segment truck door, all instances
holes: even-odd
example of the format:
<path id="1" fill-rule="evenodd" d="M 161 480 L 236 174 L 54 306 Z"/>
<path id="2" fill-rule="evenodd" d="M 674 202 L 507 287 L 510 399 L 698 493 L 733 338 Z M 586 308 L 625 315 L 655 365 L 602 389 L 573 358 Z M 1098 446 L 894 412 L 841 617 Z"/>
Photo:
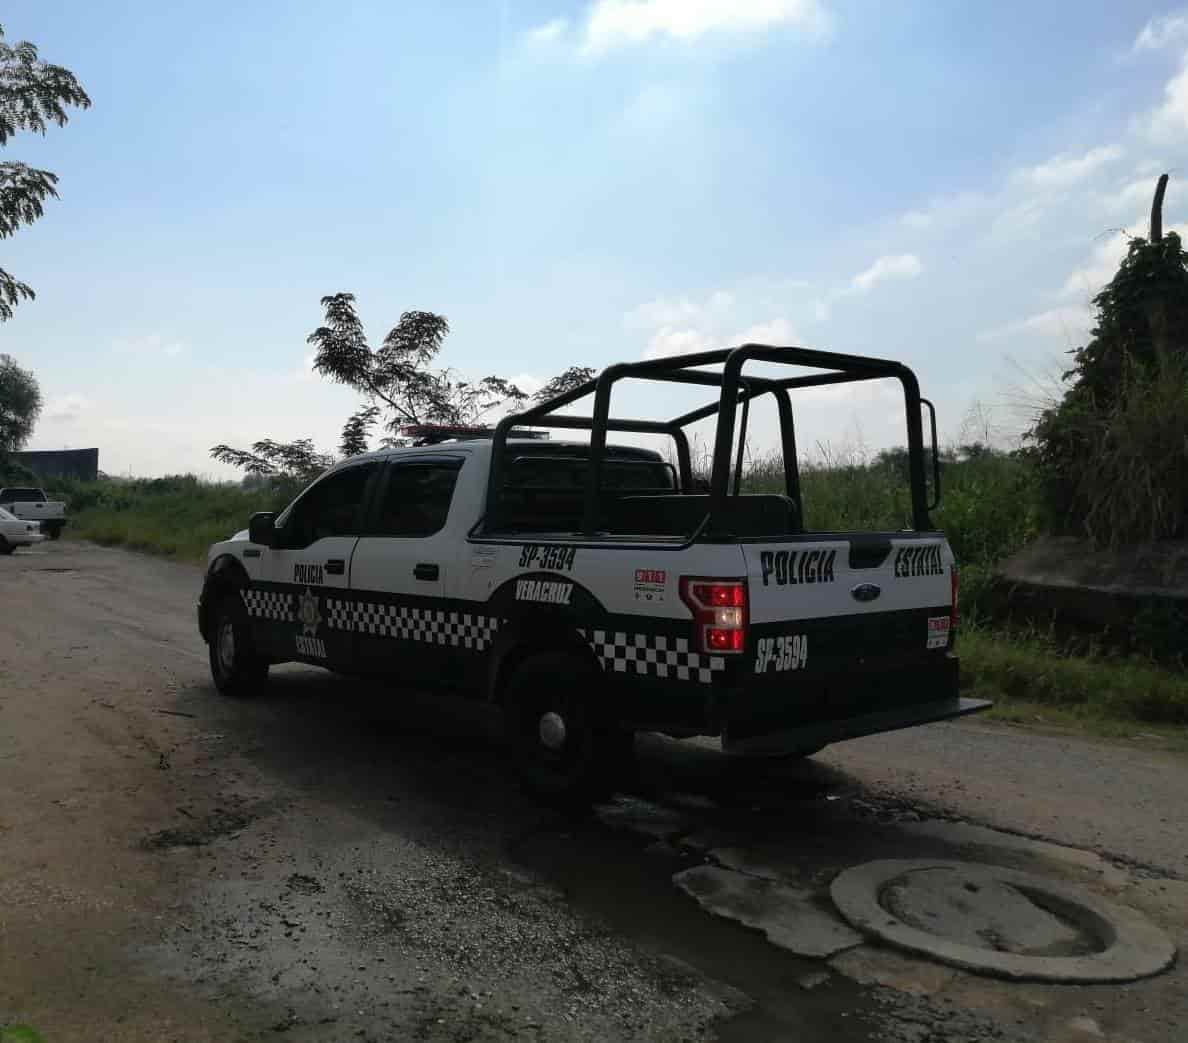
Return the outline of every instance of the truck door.
<path id="1" fill-rule="evenodd" d="M 355 652 L 360 669 L 414 682 L 456 683 L 463 667 L 456 652 L 469 648 L 462 610 L 448 598 L 457 579 L 452 574 L 459 547 L 465 545 L 467 520 L 451 510 L 455 489 L 465 457 L 436 454 L 389 461 L 367 529 L 355 549 L 350 592 L 356 615 Z"/>
<path id="2" fill-rule="evenodd" d="M 347 600 L 352 559 L 361 529 L 365 506 L 383 469 L 380 461 L 366 461 L 331 472 L 311 487 L 279 517 L 274 545 L 261 551 L 260 584 L 253 583 L 244 597 L 258 642 L 269 653 L 283 660 L 297 659 L 340 668 L 348 667 L 352 656 L 352 621 Z"/>

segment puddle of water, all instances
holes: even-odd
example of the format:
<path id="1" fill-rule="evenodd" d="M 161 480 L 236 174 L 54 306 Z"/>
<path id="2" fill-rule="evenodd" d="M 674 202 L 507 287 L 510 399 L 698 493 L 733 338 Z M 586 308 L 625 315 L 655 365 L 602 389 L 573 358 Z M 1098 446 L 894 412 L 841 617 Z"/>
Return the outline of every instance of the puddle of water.
<path id="1" fill-rule="evenodd" d="M 563 891 L 572 907 L 595 916 L 638 943 L 660 951 L 690 965 L 709 978 L 741 991 L 752 999 L 755 1006 L 716 1025 L 717 1037 L 727 1043 L 764 1043 L 776 1039 L 794 1039 L 801 1043 L 856 1043 L 869 1040 L 874 1024 L 863 1016 L 873 1014 L 875 1006 L 860 987 L 838 975 L 809 992 L 798 981 L 822 970 L 820 961 L 793 956 L 769 944 L 761 933 L 705 914 L 672 884 L 673 874 L 701 863 L 700 859 L 658 852 L 644 854 L 648 840 L 585 820 L 562 829 L 535 833 L 520 841 L 510 853 L 517 862 Z"/>

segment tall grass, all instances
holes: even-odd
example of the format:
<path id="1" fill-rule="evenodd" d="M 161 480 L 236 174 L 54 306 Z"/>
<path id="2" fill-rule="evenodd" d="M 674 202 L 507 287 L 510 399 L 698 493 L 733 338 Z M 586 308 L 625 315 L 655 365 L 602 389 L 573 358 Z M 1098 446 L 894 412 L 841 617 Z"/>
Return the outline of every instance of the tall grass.
<path id="1" fill-rule="evenodd" d="M 1026 459 L 1012 454 L 981 452 L 963 459 L 951 458 L 942 462 L 942 505 L 931 514 L 934 526 L 944 531 L 962 567 L 987 567 L 1017 550 L 1038 533 L 1040 514 L 1038 491 L 1033 470 Z M 827 454 L 824 459 L 800 464 L 805 528 L 819 531 L 895 531 L 913 527 L 906 455 L 893 450 L 870 459 L 857 455 Z M 743 487 L 752 492 L 783 492 L 784 484 L 782 459 L 777 453 L 754 458 L 744 470 Z"/>
<path id="2" fill-rule="evenodd" d="M 964 628 L 958 645 L 962 663 L 962 686 L 968 695 L 990 699 L 1007 708 L 1013 703 L 1032 703 L 1056 707 L 1079 717 L 1176 725 L 1188 725 L 1188 678 L 1183 671 L 1166 669 L 1144 658 L 1067 654 L 1063 648 L 1038 636 L 1009 635 L 984 627 Z"/>
<path id="3" fill-rule="evenodd" d="M 286 483 L 248 490 L 231 483 L 207 483 L 189 475 L 152 479 L 121 480 L 107 479 L 91 482 L 60 480 L 52 485 L 52 496 L 68 501 L 68 534 L 108 545 L 119 545 L 189 561 L 204 561 L 209 546 L 246 527 L 252 512 L 280 509 L 292 499 L 296 487 Z"/>

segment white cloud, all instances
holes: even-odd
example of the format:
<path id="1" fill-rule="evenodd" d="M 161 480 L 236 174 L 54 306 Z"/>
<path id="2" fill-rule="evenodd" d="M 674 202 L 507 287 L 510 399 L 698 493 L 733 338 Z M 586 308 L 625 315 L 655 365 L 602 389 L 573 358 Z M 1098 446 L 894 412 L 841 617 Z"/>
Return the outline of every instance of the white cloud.
<path id="1" fill-rule="evenodd" d="M 650 338 L 644 354 L 645 360 L 710 350 L 720 346 L 712 336 L 700 330 L 691 328 L 679 329 L 664 326 Z"/>
<path id="2" fill-rule="evenodd" d="M 545 47 L 559 42 L 565 34 L 568 27 L 568 19 L 559 16 L 528 31 L 524 37 L 530 46 Z"/>
<path id="3" fill-rule="evenodd" d="M 1188 128 L 1188 63 L 1164 86 L 1164 101 L 1152 113 L 1149 120 L 1148 131 L 1151 137 L 1157 140 L 1170 136 L 1181 136 Z"/>
<path id="4" fill-rule="evenodd" d="M 1041 164 L 1016 172 L 1016 178 L 1039 188 L 1065 187 L 1081 181 L 1102 167 L 1121 158 L 1124 153 L 1120 145 L 1098 146 L 1081 155 L 1060 154 Z"/>
<path id="5" fill-rule="evenodd" d="M 1099 195 L 1099 207 L 1109 213 L 1125 212 L 1130 214 L 1144 205 L 1149 205 L 1153 197 L 1157 179 L 1148 175 L 1131 181 L 1119 189 Z M 1169 193 L 1166 201 L 1170 201 L 1170 195 L 1174 188 L 1174 183 L 1169 182 Z"/>
<path id="6" fill-rule="evenodd" d="M 776 317 L 766 322 L 755 324 L 729 336 L 719 336 L 702 329 L 691 327 L 680 328 L 664 327 L 654 333 L 650 339 L 644 353 L 644 359 L 662 358 L 675 355 L 735 347 L 745 343 L 756 343 L 784 346 L 792 345 L 799 339 L 788 318 Z"/>
<path id="7" fill-rule="evenodd" d="M 1188 41 L 1188 11 L 1179 11 L 1155 17 L 1148 21 L 1135 40 L 1132 49 L 1132 53 L 1157 50 Z"/>
<path id="8" fill-rule="evenodd" d="M 914 278 L 922 274 L 923 266 L 916 254 L 905 254 L 881 256 L 869 267 L 855 276 L 851 281 L 850 288 L 852 292 L 866 293 L 880 283 L 888 280 Z"/>
<path id="9" fill-rule="evenodd" d="M 665 37 L 690 42 L 709 33 L 720 32 L 738 33 L 757 32 L 779 25 L 788 25 L 798 29 L 811 39 L 827 39 L 832 26 L 832 18 L 820 0 L 595 0 L 589 10 L 583 33 L 583 50 L 589 53 L 600 53 L 618 47 L 639 44 L 656 37 Z"/>
<path id="10" fill-rule="evenodd" d="M 1095 295 L 1102 287 L 1112 279 L 1128 250 L 1130 235 L 1123 231 L 1118 231 L 1096 245 L 1087 264 L 1071 272 L 1064 282 L 1061 292 L 1066 295 L 1074 295 L 1079 294 L 1089 298 Z"/>
<path id="11" fill-rule="evenodd" d="M 624 315 L 624 325 L 630 329 L 651 329 L 706 322 L 724 315 L 734 307 L 735 299 L 733 294 L 725 290 L 714 290 L 703 300 L 695 300 L 687 296 L 674 298 L 666 297 L 656 298 L 638 306 Z"/>
<path id="12" fill-rule="evenodd" d="M 47 403 L 43 414 L 44 420 L 62 422 L 72 422 L 77 420 L 83 413 L 91 408 L 91 401 L 85 396 L 76 392 L 72 392 L 50 399 Z"/>
<path id="13" fill-rule="evenodd" d="M 727 344 L 734 345 L 749 343 L 755 343 L 779 346 L 792 346 L 800 339 L 789 320 L 780 316 L 767 322 L 752 325 L 728 340 Z"/>
<path id="14" fill-rule="evenodd" d="M 175 358 L 186 350 L 184 343 L 179 341 L 169 340 L 160 334 L 155 333 L 131 338 L 117 338 L 112 341 L 112 349 L 122 354 L 161 354 Z"/>
<path id="15" fill-rule="evenodd" d="M 926 206 L 908 211 L 898 216 L 894 222 L 900 226 L 915 231 L 940 232 L 980 216 L 988 209 L 992 201 L 980 192 L 968 191 L 931 199 Z"/>
<path id="16" fill-rule="evenodd" d="M 816 305 L 815 316 L 818 321 L 828 321 L 833 305 L 843 298 L 869 292 L 878 285 L 889 280 L 916 279 L 923 271 L 923 266 L 918 256 L 912 253 L 879 256 L 868 268 L 857 274 L 844 286 L 832 290 Z"/>
<path id="17" fill-rule="evenodd" d="M 977 341 L 985 342 L 1023 335 L 1038 335 L 1048 337 L 1058 337 L 1069 343 L 1083 338 L 1092 326 L 1092 315 L 1088 307 L 1061 307 L 1046 311 L 978 335 Z"/>

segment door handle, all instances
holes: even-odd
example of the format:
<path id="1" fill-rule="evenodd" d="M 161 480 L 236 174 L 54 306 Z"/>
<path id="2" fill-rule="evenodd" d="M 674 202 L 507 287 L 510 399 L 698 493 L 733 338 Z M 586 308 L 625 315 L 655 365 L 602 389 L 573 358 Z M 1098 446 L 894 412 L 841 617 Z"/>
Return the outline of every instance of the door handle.
<path id="1" fill-rule="evenodd" d="M 345 559 L 330 559 L 325 562 L 325 572 L 332 575 L 343 575 L 345 572 Z"/>
<path id="2" fill-rule="evenodd" d="M 439 578 L 440 570 L 438 564 L 432 563 L 420 563 L 415 566 L 413 571 L 416 579 L 424 581 L 435 581 Z"/>

